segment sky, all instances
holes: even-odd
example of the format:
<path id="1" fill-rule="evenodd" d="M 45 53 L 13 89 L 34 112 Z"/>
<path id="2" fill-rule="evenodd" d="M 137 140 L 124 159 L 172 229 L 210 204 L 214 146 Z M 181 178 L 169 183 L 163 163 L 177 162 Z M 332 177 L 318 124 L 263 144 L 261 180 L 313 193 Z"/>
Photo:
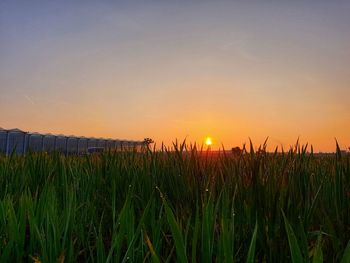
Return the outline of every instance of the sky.
<path id="1" fill-rule="evenodd" d="M 299 138 L 302 143 L 311 143 L 316 151 L 335 151 L 335 137 L 343 148 L 350 147 L 350 1 L 88 1 L 32 1 L 0 0 L 0 127 L 59 134 L 139 140 L 149 136 L 159 143 L 171 144 L 175 139 L 201 143 L 210 135 L 213 139 L 213 148 L 240 146 L 251 138 L 256 146 L 269 137 L 269 147 L 282 146 L 288 148 Z"/>

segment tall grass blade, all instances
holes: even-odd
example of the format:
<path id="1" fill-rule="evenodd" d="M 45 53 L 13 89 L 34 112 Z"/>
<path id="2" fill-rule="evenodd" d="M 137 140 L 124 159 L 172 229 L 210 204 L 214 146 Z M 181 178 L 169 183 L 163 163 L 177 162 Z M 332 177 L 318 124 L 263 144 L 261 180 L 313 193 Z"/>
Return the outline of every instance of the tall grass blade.
<path id="1" fill-rule="evenodd" d="M 341 260 L 340 263 L 349 263 L 350 261 L 350 239 L 345 249 Z"/>
<path id="2" fill-rule="evenodd" d="M 294 263 L 298 263 L 303 262 L 303 259 L 300 248 L 298 244 L 298 242 L 293 230 L 284 213 L 282 209 L 282 212 L 284 220 L 285 228 L 287 235 L 290 249 L 292 261 Z"/>
<path id="3" fill-rule="evenodd" d="M 316 243 L 316 245 L 312 261 L 312 263 L 323 263 L 323 259 L 322 244 L 322 233 L 319 233 Z"/>
<path id="4" fill-rule="evenodd" d="M 163 197 L 163 201 L 165 209 L 167 220 L 169 224 L 174 241 L 176 249 L 177 258 L 177 262 L 185 263 L 188 262 L 187 258 L 186 249 L 181 231 L 179 226 L 171 209 L 164 198 Z"/>
<path id="5" fill-rule="evenodd" d="M 253 233 L 250 244 L 247 256 L 246 263 L 253 263 L 255 258 L 256 242 L 257 237 L 258 225 L 257 220 L 256 222 Z"/>

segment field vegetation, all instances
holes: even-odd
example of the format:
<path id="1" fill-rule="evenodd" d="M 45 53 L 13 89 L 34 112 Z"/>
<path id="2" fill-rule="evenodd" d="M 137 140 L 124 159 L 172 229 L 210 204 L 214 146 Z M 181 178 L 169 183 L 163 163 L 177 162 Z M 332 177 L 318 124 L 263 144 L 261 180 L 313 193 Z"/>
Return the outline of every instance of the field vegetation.
<path id="1" fill-rule="evenodd" d="M 307 147 L 298 145 L 286 152 L 267 153 L 266 144 L 254 150 L 252 145 L 240 154 L 224 152 L 216 154 L 180 143 L 175 143 L 172 151 L 163 147 L 161 151 L 150 150 L 143 152 L 109 152 L 98 155 L 66 156 L 58 154 L 30 153 L 25 156 L 0 156 L 0 262 L 313 262 L 350 262 L 350 155 L 342 154 L 338 146 L 335 155 L 321 156 L 307 152 Z"/>

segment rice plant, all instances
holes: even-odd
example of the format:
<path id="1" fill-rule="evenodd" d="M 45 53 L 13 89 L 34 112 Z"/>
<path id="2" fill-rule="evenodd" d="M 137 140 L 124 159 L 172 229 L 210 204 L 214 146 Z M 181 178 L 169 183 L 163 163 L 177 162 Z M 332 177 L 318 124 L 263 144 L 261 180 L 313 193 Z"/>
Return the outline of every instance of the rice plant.
<path id="1" fill-rule="evenodd" d="M 0 156 L 0 262 L 350 262 L 350 156 L 340 152 L 339 147 L 334 155 L 319 155 L 307 151 L 307 146 L 298 145 L 286 152 L 267 153 L 265 144 L 256 149 L 251 145 L 249 151 L 243 151 L 238 155 L 223 151 L 214 153 L 181 143 L 174 143 L 172 149 L 164 147 L 159 151 L 151 150 L 144 152 L 107 152 L 100 155 L 66 156 L 58 154 L 30 153 L 25 156 Z"/>

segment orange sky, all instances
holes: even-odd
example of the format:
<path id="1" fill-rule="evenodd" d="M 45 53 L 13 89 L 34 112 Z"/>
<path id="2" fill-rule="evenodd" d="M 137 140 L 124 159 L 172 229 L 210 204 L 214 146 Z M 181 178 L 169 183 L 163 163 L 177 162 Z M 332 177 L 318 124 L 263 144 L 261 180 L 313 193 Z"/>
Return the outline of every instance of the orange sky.
<path id="1" fill-rule="evenodd" d="M 202 143 L 206 136 L 212 136 L 215 149 L 224 144 L 227 149 L 248 142 L 250 137 L 257 144 L 262 143 L 268 135 L 270 148 L 283 144 L 287 148 L 300 137 L 302 143 L 311 142 L 317 151 L 335 151 L 335 136 L 343 148 L 350 146 L 350 50 L 350 5 L 344 1 L 309 3 L 280 3 L 269 0 L 263 5 L 258 2 L 244 3 L 232 3 L 190 2 L 186 4 L 157 2 L 151 4 L 74 2 L 24 4 L 19 7 L 11 1 L 4 1 L 1 6 L 0 25 L 0 127 L 9 128 L 17 127 L 27 131 L 46 132 L 137 140 L 149 137 L 169 144 L 176 139 Z"/>

